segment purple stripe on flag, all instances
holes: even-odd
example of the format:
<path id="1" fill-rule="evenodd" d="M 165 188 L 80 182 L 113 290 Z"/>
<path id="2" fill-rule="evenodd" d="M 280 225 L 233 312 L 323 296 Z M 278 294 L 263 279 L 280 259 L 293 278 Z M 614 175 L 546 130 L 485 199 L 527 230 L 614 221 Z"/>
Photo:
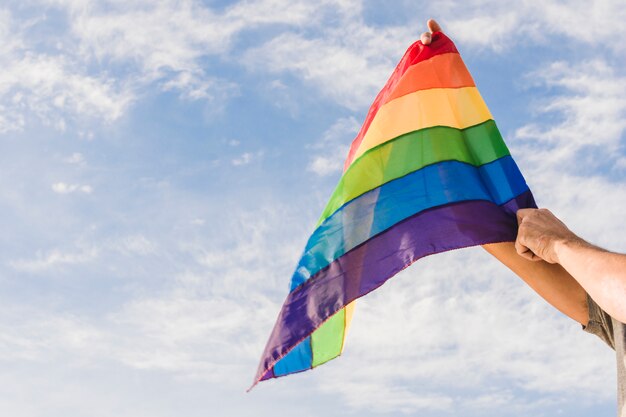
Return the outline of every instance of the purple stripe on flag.
<path id="1" fill-rule="evenodd" d="M 264 352 L 255 381 L 259 381 L 275 363 L 301 341 L 307 337 L 325 321 L 347 304 L 377 288 L 394 275 L 422 257 L 450 250 L 490 243 L 514 241 L 517 233 L 517 223 L 515 212 L 520 208 L 537 207 L 529 190 L 500 206 L 488 201 L 474 200 L 436 207 L 419 213 L 400 222 L 356 247 L 333 262 L 287 296 Z"/>
<path id="2" fill-rule="evenodd" d="M 269 370 L 268 370 L 262 378 L 260 379 L 261 381 L 273 378 L 275 377 L 274 373 L 273 368 Z"/>

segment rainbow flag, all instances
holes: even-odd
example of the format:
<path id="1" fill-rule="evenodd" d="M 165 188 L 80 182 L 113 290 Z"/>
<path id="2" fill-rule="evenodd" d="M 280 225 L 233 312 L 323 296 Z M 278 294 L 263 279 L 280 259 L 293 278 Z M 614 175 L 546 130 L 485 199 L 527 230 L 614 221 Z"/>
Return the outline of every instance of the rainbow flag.
<path id="1" fill-rule="evenodd" d="M 424 256 L 471 246 L 515 240 L 517 230 L 516 211 L 520 208 L 536 207 L 533 197 L 498 130 L 492 116 L 478 91 L 453 42 L 441 32 L 436 32 L 430 45 L 425 46 L 419 40 L 410 46 L 372 105 L 361 129 L 351 146 L 341 178 L 309 239 L 291 281 L 291 289 L 283 305 L 264 352 L 253 385 L 260 381 L 311 369 L 340 355 L 343 350 L 356 299 L 374 290 L 397 273 Z"/>

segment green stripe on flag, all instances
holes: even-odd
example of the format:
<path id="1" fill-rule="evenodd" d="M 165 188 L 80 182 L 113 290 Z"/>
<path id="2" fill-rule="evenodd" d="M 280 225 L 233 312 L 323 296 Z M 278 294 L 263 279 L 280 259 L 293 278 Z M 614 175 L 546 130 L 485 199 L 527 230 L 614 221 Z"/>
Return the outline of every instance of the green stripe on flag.
<path id="1" fill-rule="evenodd" d="M 401 177 L 429 165 L 443 161 L 454 160 L 480 166 L 510 154 L 493 119 L 477 125 L 463 129 L 441 126 L 432 127 L 404 134 L 369 150 L 354 161 L 341 178 L 316 226 L 317 227 L 338 209 L 351 200 L 390 181 Z"/>
<path id="2" fill-rule="evenodd" d="M 312 367 L 315 367 L 328 361 L 338 356 L 341 352 L 342 347 L 345 322 L 345 308 L 343 308 L 325 322 L 315 331 L 311 334 L 311 345 L 313 354 Z"/>

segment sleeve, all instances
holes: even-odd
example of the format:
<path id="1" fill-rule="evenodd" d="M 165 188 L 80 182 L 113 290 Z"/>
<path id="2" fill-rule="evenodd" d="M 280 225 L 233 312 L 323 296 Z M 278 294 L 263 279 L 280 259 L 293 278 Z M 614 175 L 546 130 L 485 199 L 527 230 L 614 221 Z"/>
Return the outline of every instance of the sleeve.
<path id="1" fill-rule="evenodd" d="M 612 348 L 615 349 L 612 318 L 598 306 L 587 293 L 587 302 L 589 314 L 589 321 L 587 325 L 582 327 L 584 331 L 596 335 Z"/>

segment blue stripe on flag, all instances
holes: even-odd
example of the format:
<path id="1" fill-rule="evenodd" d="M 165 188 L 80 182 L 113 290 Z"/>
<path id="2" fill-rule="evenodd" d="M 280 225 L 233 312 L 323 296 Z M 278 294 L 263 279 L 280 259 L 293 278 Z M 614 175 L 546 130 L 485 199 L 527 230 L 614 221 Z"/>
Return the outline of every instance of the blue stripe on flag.
<path id="1" fill-rule="evenodd" d="M 510 156 L 506 156 L 479 167 L 456 161 L 446 161 L 428 166 L 405 176 L 389 182 L 354 199 L 344 205 L 323 222 L 314 232 L 307 244 L 304 253 L 292 278 L 291 291 L 348 251 L 401 221 L 423 210 L 451 203 L 470 200 L 484 200 L 491 201 L 499 205 L 527 191 L 528 187 L 516 164 Z"/>

